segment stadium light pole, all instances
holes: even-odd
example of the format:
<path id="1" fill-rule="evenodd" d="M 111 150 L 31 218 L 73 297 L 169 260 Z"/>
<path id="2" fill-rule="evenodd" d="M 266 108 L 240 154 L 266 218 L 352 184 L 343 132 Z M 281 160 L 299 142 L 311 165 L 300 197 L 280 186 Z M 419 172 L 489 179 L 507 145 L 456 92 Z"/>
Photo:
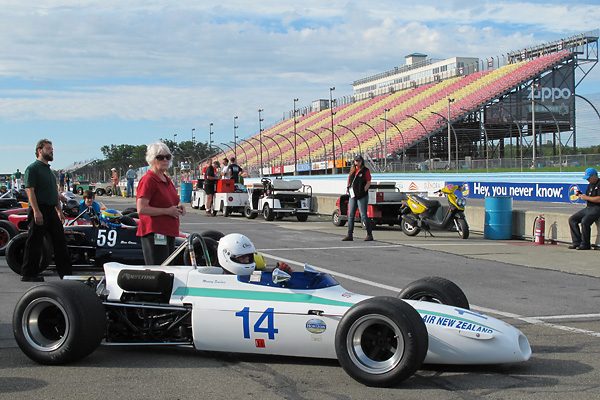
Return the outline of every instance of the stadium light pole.
<path id="1" fill-rule="evenodd" d="M 172 136 L 174 136 L 174 141 L 173 139 L 174 144 L 176 144 L 176 140 L 177 134 L 176 133 Z"/>
<path id="2" fill-rule="evenodd" d="M 486 172 L 489 173 L 489 151 L 488 138 L 487 131 L 483 123 L 481 123 L 481 115 L 480 117 L 480 121 L 482 129 L 484 133 L 485 143 Z M 466 109 L 462 107 L 460 109 L 467 112 L 467 113 L 471 113 L 471 110 Z"/>
<path id="3" fill-rule="evenodd" d="M 405 153 L 406 149 L 405 148 L 405 144 L 402 132 L 397 125 L 397 124 L 392 121 L 388 119 L 382 118 L 386 121 L 392 124 L 398 131 L 400 135 L 402 141 L 403 151 L 402 163 L 403 167 L 403 172 L 405 172 Z"/>
<path id="4" fill-rule="evenodd" d="M 520 153 L 520 164 L 521 172 L 523 172 L 523 136 L 521 128 L 518 122 L 515 120 L 510 111 L 500 104 L 498 104 L 499 107 L 508 112 L 508 115 L 511 119 L 516 125 L 519 133 Z M 511 150 L 511 158 L 512 156 L 512 148 Z M 512 142 L 511 145 L 512 147 Z"/>
<path id="5" fill-rule="evenodd" d="M 294 148 L 294 153 L 296 152 L 294 144 L 292 143 L 290 139 L 289 139 L 283 135 L 278 133 L 274 133 L 275 136 L 277 136 L 281 137 L 286 140 L 287 140 L 290 145 L 290 146 Z M 297 163 L 296 164 L 296 159 L 295 157 L 294 164 L 294 175 L 296 175 L 296 169 Z"/>
<path id="6" fill-rule="evenodd" d="M 243 139 L 241 139 L 239 140 L 250 145 L 254 150 L 256 154 L 257 160 L 258 163 L 259 155 L 259 154 L 256 148 L 252 143 L 247 140 Z M 248 166 L 249 169 L 249 164 Z M 247 162 L 249 163 L 249 161 Z"/>
<path id="7" fill-rule="evenodd" d="M 343 163 L 344 157 L 343 150 L 343 146 L 341 140 L 337 134 L 331 129 L 323 126 L 322 129 L 325 129 L 331 132 L 332 132 L 333 137 L 338 139 L 340 145 L 341 159 Z M 343 173 L 343 165 L 341 169 Z"/>
<path id="8" fill-rule="evenodd" d="M 363 124 L 367 126 L 372 130 L 374 131 L 377 136 L 377 139 L 378 137 L 380 144 L 382 150 L 383 148 L 383 143 L 381 137 L 378 132 L 374 129 L 375 128 L 368 123 L 363 121 L 359 121 L 360 124 Z"/>
<path id="9" fill-rule="evenodd" d="M 535 169 L 536 167 L 536 140 L 535 117 L 535 102 L 534 97 L 536 87 L 540 86 L 534 82 L 536 81 L 532 81 L 531 86 L 531 99 L 532 121 L 532 129 L 533 147 L 532 164 L 531 169 Z"/>
<path id="10" fill-rule="evenodd" d="M 428 146 L 429 162 L 430 166 L 429 169 L 432 170 L 432 166 L 433 164 L 431 156 L 431 144 L 428 131 L 422 122 L 414 116 L 406 114 L 407 117 L 412 119 L 419 123 L 423 129 L 428 142 Z"/>
<path id="11" fill-rule="evenodd" d="M 552 112 L 547 106 L 540 102 L 533 100 L 534 103 L 539 105 L 545 108 L 554 120 L 557 129 L 557 133 L 559 137 L 559 172 L 562 172 L 562 157 L 561 142 L 560 127 L 557 120 L 554 116 Z"/>
<path id="12" fill-rule="evenodd" d="M 338 123 L 337 125 L 346 129 L 352 133 L 356 139 L 358 144 L 359 152 L 359 153 L 362 157 L 362 152 L 360 140 L 359 140 L 357 135 L 348 127 L 344 125 Z"/>
<path id="13" fill-rule="evenodd" d="M 307 147 L 309 156 L 309 165 L 310 163 L 309 175 L 312 175 L 312 160 L 310 147 L 308 144 L 308 143 L 304 137 L 298 133 L 297 132 L 298 137 L 300 137 L 304 142 Z"/>
<path id="14" fill-rule="evenodd" d="M 457 136 L 456 132 L 454 128 L 446 117 L 439 113 L 438 112 L 430 111 L 432 113 L 439 116 L 444 119 L 449 126 L 449 130 L 451 128 L 454 134 L 455 138 L 455 149 L 456 147 L 455 153 L 455 157 L 456 171 L 458 174 L 458 143 Z M 450 168 L 450 163 L 449 166 Z"/>
<path id="15" fill-rule="evenodd" d="M 234 146 L 234 150 L 237 146 L 237 144 L 236 143 L 238 138 L 236 132 L 236 131 L 238 127 L 236 123 L 238 118 L 238 116 L 234 116 L 234 122 L 233 126 L 234 134 L 234 142 L 233 140 Z M 235 150 L 234 151 L 234 157 L 237 157 L 237 154 Z"/>
<path id="16" fill-rule="evenodd" d="M 265 134 L 264 138 L 267 138 L 273 141 L 279 150 L 280 152 L 280 173 L 282 177 L 283 175 L 283 161 L 282 150 L 278 143 L 271 137 L 266 135 Z"/>
<path id="17" fill-rule="evenodd" d="M 324 160 L 326 160 L 327 159 L 326 154 L 326 146 L 324 141 L 315 131 L 308 128 L 304 128 L 308 131 L 312 133 L 322 142 L 324 153 Z"/>
<path id="18" fill-rule="evenodd" d="M 241 145 L 239 146 L 242 151 L 243 152 L 245 157 L 246 163 L 248 163 L 248 157 L 246 152 L 244 148 Z M 233 142 L 228 142 L 234 144 L 234 155 L 237 160 L 237 156 L 235 156 L 236 153 L 235 150 L 238 145 L 237 143 Z"/>
<path id="19" fill-rule="evenodd" d="M 388 172 L 387 171 L 387 156 L 388 152 L 387 147 L 387 112 L 391 110 L 387 108 L 384 108 L 384 119 L 383 117 L 384 123 L 384 171 Z"/>
<path id="20" fill-rule="evenodd" d="M 194 134 L 195 128 L 193 128 L 191 129 L 192 133 L 191 137 L 192 141 L 192 149 L 194 146 Z"/>
<path id="21" fill-rule="evenodd" d="M 450 118 L 451 120 L 450 113 L 450 104 L 456 100 L 452 98 L 447 98 L 448 102 L 448 115 L 447 119 L 448 127 L 448 166 L 450 169 L 451 163 L 451 129 Z M 457 168 L 457 173 L 458 171 L 458 159 L 456 160 Z"/>
<path id="22" fill-rule="evenodd" d="M 297 132 L 296 127 L 297 123 L 296 118 L 296 104 L 299 100 L 298 98 L 294 98 L 293 101 L 293 122 L 294 142 L 293 148 L 294 150 L 294 175 L 296 175 L 297 169 L 297 149 L 296 151 L 297 143 L 297 138 L 296 140 Z"/>
<path id="23" fill-rule="evenodd" d="M 328 90 L 330 90 L 330 104 L 329 102 L 330 110 L 331 125 L 332 139 L 332 156 L 333 162 L 332 169 L 332 173 L 334 176 L 337 172 L 336 168 L 335 149 L 335 135 L 333 132 L 334 124 L 334 120 L 333 101 L 332 94 L 336 87 L 332 87 Z"/>
<path id="24" fill-rule="evenodd" d="M 271 159 L 270 158 L 270 155 L 267 148 L 261 140 L 255 137 L 252 137 L 248 139 L 253 139 L 257 141 L 259 143 L 260 153 L 260 163 L 261 161 L 260 169 L 261 167 L 260 175 L 261 177 L 264 176 L 262 170 L 263 166 L 262 161 L 262 156 L 263 146 L 265 151 L 267 155 L 267 160 Z"/>
<path id="25" fill-rule="evenodd" d="M 260 147 L 260 174 L 261 178 L 263 175 L 263 171 L 262 145 L 262 131 L 263 131 L 261 123 L 264 121 L 261 117 L 261 112 L 265 111 L 262 109 L 258 109 L 258 113 L 259 131 L 259 135 L 260 141 L 259 139 Z"/>

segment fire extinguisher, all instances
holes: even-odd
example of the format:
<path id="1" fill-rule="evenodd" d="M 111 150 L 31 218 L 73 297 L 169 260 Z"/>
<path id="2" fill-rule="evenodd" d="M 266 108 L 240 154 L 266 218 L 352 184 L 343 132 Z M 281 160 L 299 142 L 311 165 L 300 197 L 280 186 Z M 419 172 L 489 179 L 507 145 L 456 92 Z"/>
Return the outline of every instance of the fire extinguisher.
<path id="1" fill-rule="evenodd" d="M 540 215 L 536 217 L 534 224 L 534 230 L 533 234 L 534 238 L 533 237 L 534 244 L 539 245 L 543 245 L 545 241 L 545 218 L 542 216 L 544 215 Z"/>

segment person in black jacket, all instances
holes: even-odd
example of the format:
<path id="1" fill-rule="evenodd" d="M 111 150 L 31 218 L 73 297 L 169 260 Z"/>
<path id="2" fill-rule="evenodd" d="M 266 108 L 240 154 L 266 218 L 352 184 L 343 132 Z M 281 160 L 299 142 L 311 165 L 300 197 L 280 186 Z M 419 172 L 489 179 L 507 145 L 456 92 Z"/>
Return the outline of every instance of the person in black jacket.
<path id="1" fill-rule="evenodd" d="M 372 230 L 370 220 L 367 215 L 368 195 L 368 190 L 371 184 L 371 175 L 369 169 L 365 166 L 363 157 L 359 155 L 355 157 L 354 164 L 351 168 L 348 180 L 347 186 L 350 196 L 348 208 L 348 233 L 341 241 L 353 241 L 354 220 L 357 207 L 360 211 L 360 215 L 367 231 L 367 235 L 364 241 L 373 241 Z"/>

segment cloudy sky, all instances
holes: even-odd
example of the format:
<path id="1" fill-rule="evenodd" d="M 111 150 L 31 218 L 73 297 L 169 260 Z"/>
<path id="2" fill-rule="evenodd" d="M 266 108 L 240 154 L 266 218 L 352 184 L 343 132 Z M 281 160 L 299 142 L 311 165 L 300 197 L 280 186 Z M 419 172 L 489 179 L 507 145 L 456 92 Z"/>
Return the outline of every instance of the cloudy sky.
<path id="1" fill-rule="evenodd" d="M 258 130 L 258 108 L 263 109 L 264 124 L 274 124 L 293 108 L 293 98 L 299 98 L 298 106 L 306 106 L 316 99 L 329 97 L 329 87 L 335 86 L 335 98 L 352 94 L 352 81 L 402 65 L 406 54 L 420 52 L 439 59 L 456 56 L 487 57 L 600 28 L 600 9 L 596 0 L 448 1 L 377 0 L 363 1 L 222 0 L 217 2 L 197 0 L 0 0 L 0 173 L 23 170 L 34 160 L 34 144 L 45 136 L 55 143 L 54 169 L 87 159 L 101 157 L 100 146 L 114 144 L 146 144 L 162 138 L 190 141 L 194 127 L 196 140 L 208 141 L 209 124 L 213 122 L 214 143 L 233 141 L 233 117 L 238 115 L 239 137 L 253 136 Z M 579 94 L 600 100 L 600 67 L 594 68 L 577 90 Z M 585 117 L 579 123 L 599 137 L 598 121 L 579 105 Z"/>

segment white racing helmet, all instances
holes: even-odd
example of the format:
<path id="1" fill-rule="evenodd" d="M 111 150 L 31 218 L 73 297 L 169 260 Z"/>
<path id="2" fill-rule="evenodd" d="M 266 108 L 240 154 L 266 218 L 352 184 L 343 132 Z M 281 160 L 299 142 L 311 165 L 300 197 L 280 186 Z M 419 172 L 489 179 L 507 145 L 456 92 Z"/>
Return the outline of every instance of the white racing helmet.
<path id="1" fill-rule="evenodd" d="M 222 267 L 229 272 L 236 275 L 249 275 L 253 273 L 256 267 L 256 264 L 254 259 L 255 247 L 251 241 L 246 236 L 236 233 L 229 234 L 221 238 L 218 245 L 218 259 L 221 266 Z"/>

